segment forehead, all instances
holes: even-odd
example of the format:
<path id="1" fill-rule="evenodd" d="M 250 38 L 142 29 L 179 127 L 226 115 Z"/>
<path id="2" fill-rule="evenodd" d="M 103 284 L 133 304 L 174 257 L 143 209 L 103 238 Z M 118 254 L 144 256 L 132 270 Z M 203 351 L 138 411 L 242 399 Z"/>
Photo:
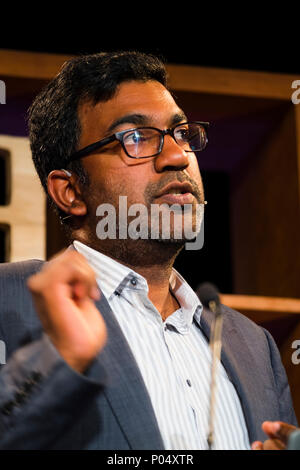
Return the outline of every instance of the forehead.
<path id="1" fill-rule="evenodd" d="M 97 132 L 105 132 L 115 120 L 125 115 L 134 113 L 143 114 L 149 117 L 149 121 L 158 126 L 163 126 L 167 125 L 172 116 L 180 111 L 180 110 L 169 91 L 160 83 L 156 81 L 139 82 L 137 81 L 123 82 L 118 88 L 113 98 L 105 102 L 100 102 L 95 105 L 88 103 L 84 103 L 79 110 L 79 117 L 81 122 L 82 134 L 86 130 Z"/>

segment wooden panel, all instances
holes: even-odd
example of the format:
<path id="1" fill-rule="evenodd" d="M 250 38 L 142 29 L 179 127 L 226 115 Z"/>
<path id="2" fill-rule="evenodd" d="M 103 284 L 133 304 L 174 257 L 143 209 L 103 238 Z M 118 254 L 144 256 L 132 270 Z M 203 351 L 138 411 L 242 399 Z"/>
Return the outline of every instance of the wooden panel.
<path id="1" fill-rule="evenodd" d="M 269 114 L 272 119 L 272 113 L 276 112 L 278 108 L 283 109 L 287 107 L 289 103 L 287 101 L 262 97 L 235 96 L 227 94 L 216 94 L 200 92 L 195 92 L 176 90 L 175 95 L 176 101 L 188 115 L 195 116 L 196 120 L 202 118 L 211 121 L 214 128 L 216 122 L 232 120 L 236 122 L 241 119 L 246 119 L 252 116 L 259 116 Z"/>
<path id="2" fill-rule="evenodd" d="M 298 172 L 294 106 L 291 105 L 283 120 L 269 136 L 267 142 L 259 148 L 255 154 L 249 155 L 247 162 L 243 163 L 232 177 L 231 205 L 232 227 L 232 242 L 234 285 L 234 293 L 289 297 L 300 297 L 299 275 L 300 269 L 300 245 L 299 240 L 300 222 Z"/>
<path id="3" fill-rule="evenodd" d="M 254 321 L 258 324 L 271 321 L 276 321 L 282 318 L 286 318 L 291 315 L 299 315 L 299 321 L 300 319 L 300 299 L 292 298 L 285 298 L 271 297 L 238 295 L 222 294 L 220 297 L 222 303 L 244 314 Z"/>
<path id="4" fill-rule="evenodd" d="M 0 49 L 0 76 L 6 76 L 41 79 L 49 79 L 55 76 L 65 61 L 71 58 L 73 56 L 55 54 L 39 53 L 19 51 Z"/>
<path id="5" fill-rule="evenodd" d="M 0 207 L 0 223 L 8 225 L 10 230 L 9 256 L 6 257 L 7 261 L 17 261 L 32 258 L 39 258 L 44 259 L 45 255 L 45 198 L 32 161 L 28 138 L 6 136 L 0 135 L 0 146 L 5 152 L 9 154 L 10 162 L 10 173 L 11 177 L 10 188 L 11 196 L 8 204 Z"/>
<path id="6" fill-rule="evenodd" d="M 175 65 L 169 64 L 167 68 L 170 78 L 170 84 L 172 89 L 177 90 L 185 90 L 210 93 L 215 94 L 224 94 L 240 96 L 260 97 L 267 98 L 276 98 L 290 100 L 293 91 L 291 87 L 293 81 L 299 78 L 293 75 L 288 75 L 259 72 L 246 71 L 204 67 L 193 66 Z"/>
<path id="7" fill-rule="evenodd" d="M 184 90 L 217 94 L 226 94 L 233 95 L 283 99 L 290 100 L 292 92 L 291 85 L 293 81 L 298 79 L 299 77 L 293 75 L 246 71 L 233 70 L 216 68 L 167 64 L 167 68 L 170 78 L 170 85 L 173 90 Z M 0 49 L 0 76 L 5 76 L 23 77 L 41 79 L 49 79 L 56 75 L 64 62 L 73 56 L 65 55 L 51 54 L 28 52 L 24 52 Z"/>
<path id="8" fill-rule="evenodd" d="M 297 105 L 294 105 L 295 118 L 296 134 L 297 155 L 298 175 L 298 182 L 299 198 L 300 201 L 300 104 Z"/>

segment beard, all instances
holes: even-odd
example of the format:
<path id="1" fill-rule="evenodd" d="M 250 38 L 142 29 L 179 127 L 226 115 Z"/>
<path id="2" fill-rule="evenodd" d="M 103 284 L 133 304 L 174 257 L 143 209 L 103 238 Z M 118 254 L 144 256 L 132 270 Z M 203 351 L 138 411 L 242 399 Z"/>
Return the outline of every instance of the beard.
<path id="1" fill-rule="evenodd" d="M 141 204 L 136 203 L 129 205 L 129 209 L 124 207 L 125 201 L 120 199 L 125 197 L 127 206 L 127 196 L 118 196 L 128 193 L 128 188 L 120 182 L 118 188 L 114 187 L 114 193 L 101 189 L 90 187 L 86 198 L 88 210 L 88 238 L 85 242 L 97 250 L 122 262 L 134 266 L 143 266 L 173 262 L 186 243 L 195 240 L 201 228 L 204 210 L 197 215 L 197 209 L 204 204 L 204 195 L 195 182 L 182 172 L 176 172 L 176 177 L 172 174 L 167 174 L 158 184 L 149 183 L 144 192 L 144 199 L 145 203 Z M 165 185 L 174 180 L 191 182 L 196 201 L 186 210 L 183 206 L 172 207 L 167 204 L 155 204 L 155 196 Z M 93 215 L 97 215 L 98 219 Z"/>

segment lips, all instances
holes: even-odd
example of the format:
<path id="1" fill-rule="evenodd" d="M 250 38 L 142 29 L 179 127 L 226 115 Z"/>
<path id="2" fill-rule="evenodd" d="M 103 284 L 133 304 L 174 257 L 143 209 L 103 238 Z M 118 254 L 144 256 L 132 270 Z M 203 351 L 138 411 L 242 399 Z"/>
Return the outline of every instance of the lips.
<path id="1" fill-rule="evenodd" d="M 194 199 L 194 193 L 193 188 L 191 184 L 187 182 L 181 182 L 175 181 L 177 182 L 172 182 L 165 186 L 162 190 L 156 197 L 157 199 L 161 199 L 163 202 L 171 204 L 180 204 L 180 205 L 193 203 Z"/>
<path id="2" fill-rule="evenodd" d="M 160 197 L 167 194 L 182 194 L 189 193 L 193 194 L 193 188 L 191 184 L 187 182 L 181 182 L 183 183 L 177 182 L 174 182 L 170 183 L 162 189 L 162 191 L 155 197 Z"/>

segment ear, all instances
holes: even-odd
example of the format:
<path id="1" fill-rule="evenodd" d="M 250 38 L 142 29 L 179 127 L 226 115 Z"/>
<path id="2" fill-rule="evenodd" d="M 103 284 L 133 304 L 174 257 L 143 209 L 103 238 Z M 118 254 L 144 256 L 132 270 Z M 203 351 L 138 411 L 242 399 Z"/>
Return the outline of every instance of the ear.
<path id="1" fill-rule="evenodd" d="M 81 196 L 81 192 L 75 175 L 64 170 L 53 170 L 48 176 L 47 182 L 48 192 L 50 196 L 58 207 L 67 214 L 77 216 L 84 216 L 87 212 L 87 207 Z"/>

